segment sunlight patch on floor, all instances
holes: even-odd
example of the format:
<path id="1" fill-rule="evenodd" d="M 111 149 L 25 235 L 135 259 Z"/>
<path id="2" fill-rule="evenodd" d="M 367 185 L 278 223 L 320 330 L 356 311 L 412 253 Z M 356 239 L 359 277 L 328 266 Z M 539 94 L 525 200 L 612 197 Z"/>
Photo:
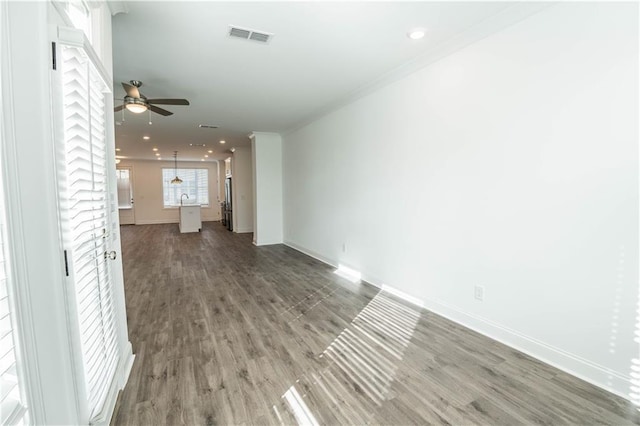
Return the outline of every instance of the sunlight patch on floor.
<path id="1" fill-rule="evenodd" d="M 317 421 L 300 395 L 295 387 L 292 385 L 282 397 L 286 400 L 297 421 L 300 426 L 319 426 Z"/>
<path id="2" fill-rule="evenodd" d="M 386 399 L 387 394 L 394 379 L 398 364 L 403 358 L 421 314 L 418 307 L 409 307 L 394 299 L 384 291 L 380 291 L 354 319 L 350 325 L 328 346 L 321 356 L 325 355 L 339 367 L 352 380 L 355 390 L 365 395 L 379 405 Z"/>

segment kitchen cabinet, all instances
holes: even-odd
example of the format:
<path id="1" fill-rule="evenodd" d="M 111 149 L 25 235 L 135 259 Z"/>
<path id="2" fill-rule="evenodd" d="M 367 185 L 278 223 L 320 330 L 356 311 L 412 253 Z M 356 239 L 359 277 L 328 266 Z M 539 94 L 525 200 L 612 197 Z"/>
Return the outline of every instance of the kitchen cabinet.
<path id="1" fill-rule="evenodd" d="M 180 206 L 179 211 L 179 228 L 181 233 L 200 232 L 202 227 L 201 216 L 201 205 L 184 205 Z"/>

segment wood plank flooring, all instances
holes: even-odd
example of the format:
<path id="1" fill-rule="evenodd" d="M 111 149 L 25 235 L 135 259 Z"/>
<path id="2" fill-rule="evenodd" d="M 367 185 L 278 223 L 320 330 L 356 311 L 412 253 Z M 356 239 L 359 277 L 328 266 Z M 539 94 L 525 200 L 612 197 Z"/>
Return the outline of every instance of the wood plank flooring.
<path id="1" fill-rule="evenodd" d="M 179 234 L 177 225 L 122 226 L 124 273 L 130 338 L 136 358 L 130 378 L 120 397 L 111 423 L 115 425 L 364 424 L 406 425 L 410 424 L 497 425 L 536 424 L 640 424 L 638 409 L 624 400 L 434 314 L 405 303 L 367 284 L 354 284 L 334 274 L 331 267 L 283 245 L 254 247 L 249 234 L 232 234 L 217 223 L 204 223 L 201 234 Z"/>

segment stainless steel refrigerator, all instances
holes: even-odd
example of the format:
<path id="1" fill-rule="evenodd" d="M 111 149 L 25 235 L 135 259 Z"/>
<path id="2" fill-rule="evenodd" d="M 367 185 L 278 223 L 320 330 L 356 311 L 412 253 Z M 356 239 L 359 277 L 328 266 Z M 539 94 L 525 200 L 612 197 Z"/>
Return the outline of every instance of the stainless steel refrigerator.
<path id="1" fill-rule="evenodd" d="M 228 176 L 225 180 L 225 208 L 224 212 L 223 223 L 229 231 L 233 231 L 232 214 L 232 178 Z"/>

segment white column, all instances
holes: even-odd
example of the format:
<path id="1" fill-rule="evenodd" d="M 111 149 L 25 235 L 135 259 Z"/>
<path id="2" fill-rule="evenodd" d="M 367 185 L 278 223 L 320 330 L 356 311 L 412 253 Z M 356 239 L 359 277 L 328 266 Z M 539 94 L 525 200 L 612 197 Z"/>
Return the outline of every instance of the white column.
<path id="1" fill-rule="evenodd" d="M 250 134 L 252 146 L 252 156 L 254 183 L 254 245 L 264 245 L 282 243 L 283 239 L 283 210 L 282 171 L 282 140 L 280 135 L 276 133 L 254 132 Z"/>

